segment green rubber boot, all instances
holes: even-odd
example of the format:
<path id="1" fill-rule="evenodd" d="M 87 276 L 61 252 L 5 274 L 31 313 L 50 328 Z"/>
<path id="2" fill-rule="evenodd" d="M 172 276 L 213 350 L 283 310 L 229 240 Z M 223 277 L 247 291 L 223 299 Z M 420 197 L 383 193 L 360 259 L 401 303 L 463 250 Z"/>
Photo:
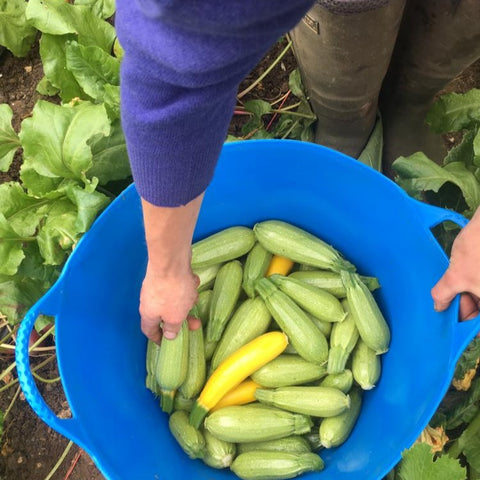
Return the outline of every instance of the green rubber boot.
<path id="1" fill-rule="evenodd" d="M 383 172 L 392 177 L 391 163 L 397 158 L 421 151 L 434 160 L 441 164 L 446 152 L 443 141 L 440 135 L 433 134 L 425 123 L 425 116 L 435 96 L 454 78 L 480 57 L 480 1 L 476 0 L 410 0 L 407 5 L 389 70 L 386 77 L 381 95 L 380 104 L 383 119 L 384 137 Z"/>
<path id="2" fill-rule="evenodd" d="M 356 158 L 361 153 L 375 125 L 379 92 L 388 67 L 399 29 L 406 0 L 344 0 L 340 1 L 324 0 L 317 0 L 313 7 L 291 33 L 295 54 L 305 87 L 309 95 L 311 106 L 318 119 L 315 136 L 315 142 L 332 148 Z"/>

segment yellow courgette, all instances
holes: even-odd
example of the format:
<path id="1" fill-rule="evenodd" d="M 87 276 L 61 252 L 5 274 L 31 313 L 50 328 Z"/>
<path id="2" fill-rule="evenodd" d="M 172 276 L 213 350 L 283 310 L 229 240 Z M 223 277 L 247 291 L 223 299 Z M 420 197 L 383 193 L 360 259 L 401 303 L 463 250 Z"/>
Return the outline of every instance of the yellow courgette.
<path id="1" fill-rule="evenodd" d="M 210 409 L 214 407 L 223 396 L 229 391 L 238 385 L 259 368 L 275 358 L 283 352 L 288 343 L 288 338 L 283 332 L 274 331 L 263 334 L 243 346 L 224 360 L 212 374 L 206 383 L 199 397 L 196 401 L 190 416 L 190 423 L 198 428 Z"/>

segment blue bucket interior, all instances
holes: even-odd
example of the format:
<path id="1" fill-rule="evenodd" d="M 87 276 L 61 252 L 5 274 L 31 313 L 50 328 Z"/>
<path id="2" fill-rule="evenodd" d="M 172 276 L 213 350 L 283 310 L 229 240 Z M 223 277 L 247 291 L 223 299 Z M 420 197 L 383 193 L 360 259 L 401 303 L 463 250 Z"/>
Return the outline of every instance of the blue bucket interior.
<path id="1" fill-rule="evenodd" d="M 388 179 L 350 158 L 316 145 L 290 141 L 250 141 L 225 145 L 213 180 L 206 193 L 195 234 L 194 241 L 232 225 L 252 226 L 258 221 L 277 218 L 290 222 L 319 236 L 339 249 L 361 274 L 378 276 L 382 287 L 375 294 L 392 331 L 391 349 L 382 358 L 383 374 L 376 388 L 365 393 L 361 415 L 349 440 L 342 447 L 320 453 L 327 466 L 323 472 L 304 475 L 305 479 L 341 480 L 382 478 L 399 459 L 402 451 L 410 446 L 433 414 L 448 386 L 456 353 L 453 346 L 453 311 L 440 314 L 433 311 L 430 290 L 447 265 L 447 259 L 419 213 L 416 204 Z M 89 452 L 105 476 L 110 480 L 179 479 L 192 478 L 206 480 L 236 478 L 229 470 L 214 470 L 198 460 L 190 460 L 175 442 L 168 429 L 168 416 L 161 411 L 157 400 L 145 387 L 145 362 L 146 340 L 139 329 L 138 298 L 146 263 L 146 252 L 139 198 L 134 187 L 129 187 L 104 213 L 84 237 L 70 258 L 59 282 L 60 298 L 57 317 L 57 343 L 59 367 L 65 392 L 81 434 L 76 440 Z"/>

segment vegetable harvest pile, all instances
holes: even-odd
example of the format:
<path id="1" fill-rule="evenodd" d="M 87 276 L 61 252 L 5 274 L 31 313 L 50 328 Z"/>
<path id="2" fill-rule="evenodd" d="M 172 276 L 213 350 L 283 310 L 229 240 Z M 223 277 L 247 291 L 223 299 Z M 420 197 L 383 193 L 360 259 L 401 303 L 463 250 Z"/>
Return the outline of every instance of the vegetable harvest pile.
<path id="1" fill-rule="evenodd" d="M 189 330 L 185 320 L 175 340 L 163 340 L 159 346 L 149 340 L 146 361 L 147 371 L 146 386 L 160 398 L 161 408 L 170 415 L 169 424 L 172 434 L 190 458 L 200 458 L 212 468 L 228 468 L 243 479 L 292 478 L 304 472 L 323 470 L 324 464 L 317 450 L 339 446 L 348 438 L 361 411 L 362 391 L 373 388 L 381 374 L 381 355 L 388 350 L 390 339 L 389 328 L 371 292 L 380 286 L 376 278 L 360 276 L 353 265 L 331 246 L 303 229 L 279 220 L 268 220 L 257 223 L 252 229 L 244 226 L 229 227 L 194 244 L 192 248 L 192 269 L 200 277 L 199 298 L 190 314 L 202 320 L 202 326 L 196 330 Z"/>

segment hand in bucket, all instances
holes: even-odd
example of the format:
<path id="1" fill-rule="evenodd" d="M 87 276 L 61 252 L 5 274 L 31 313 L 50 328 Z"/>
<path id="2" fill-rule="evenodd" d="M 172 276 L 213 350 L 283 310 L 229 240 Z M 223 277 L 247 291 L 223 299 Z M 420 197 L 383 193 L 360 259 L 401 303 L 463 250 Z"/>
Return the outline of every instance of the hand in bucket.
<path id="1" fill-rule="evenodd" d="M 167 339 L 175 338 L 180 329 L 181 325 L 196 302 L 198 297 L 197 288 L 199 284 L 199 278 L 191 271 L 191 246 L 193 233 L 203 197 L 203 193 L 189 203 L 176 207 L 164 207 L 151 204 L 142 198 L 142 207 L 148 254 L 148 263 L 140 295 L 140 302 L 141 328 L 143 333 L 154 342 L 159 343 L 163 335 Z M 189 325 L 192 330 L 200 327 L 200 320 L 189 318 Z"/>
<path id="2" fill-rule="evenodd" d="M 174 276 L 160 276 L 148 268 L 142 286 L 140 301 L 141 329 L 144 334 L 156 343 L 160 343 L 162 335 L 167 339 L 172 339 L 176 337 L 185 318 L 188 318 L 190 330 L 200 328 L 200 319 L 189 317 L 188 313 L 197 300 L 198 295 L 196 290 L 199 283 L 198 277 L 191 272 Z"/>

